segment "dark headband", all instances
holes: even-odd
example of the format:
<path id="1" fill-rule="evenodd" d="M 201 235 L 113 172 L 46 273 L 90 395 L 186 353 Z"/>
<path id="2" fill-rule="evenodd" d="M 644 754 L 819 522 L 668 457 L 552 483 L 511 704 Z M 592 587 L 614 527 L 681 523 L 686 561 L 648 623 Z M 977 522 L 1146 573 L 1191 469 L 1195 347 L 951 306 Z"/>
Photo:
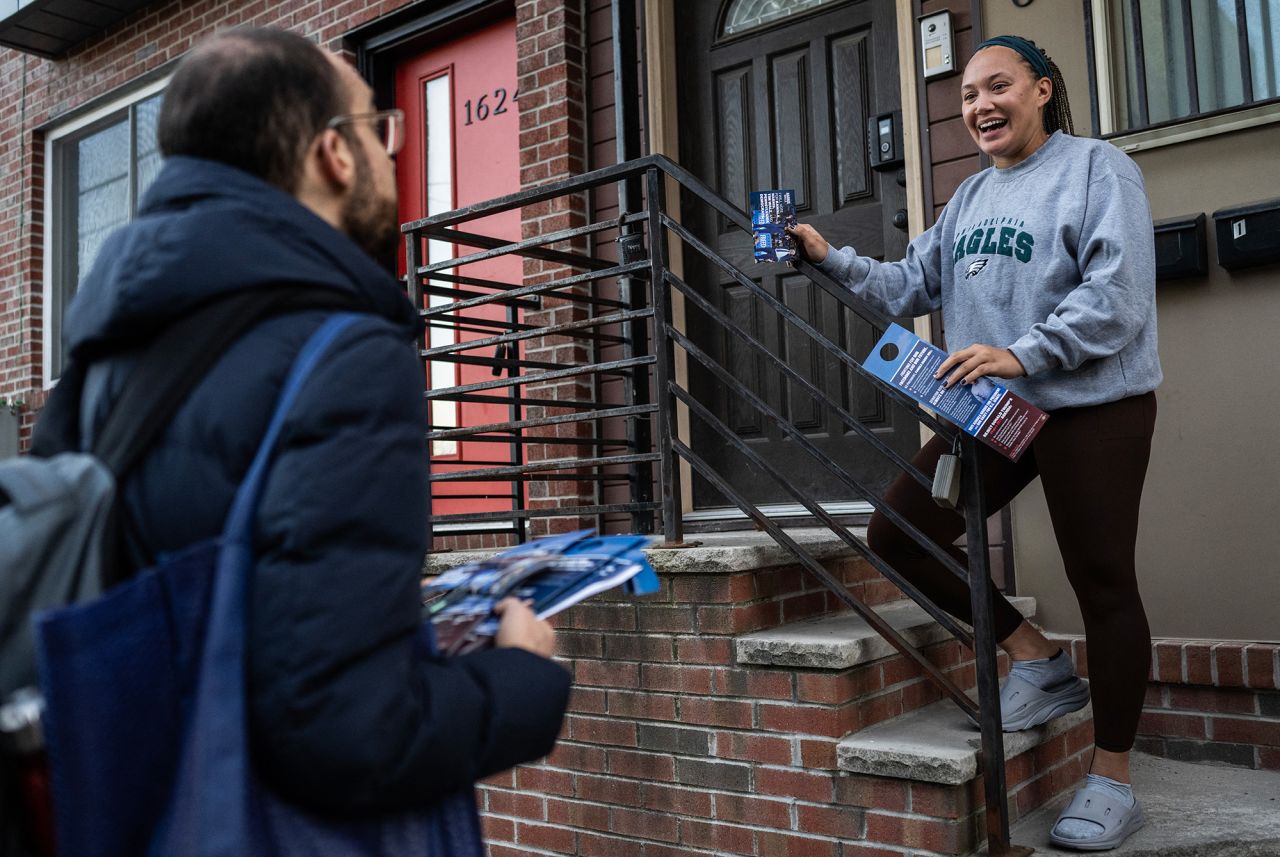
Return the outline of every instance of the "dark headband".
<path id="1" fill-rule="evenodd" d="M 985 48 L 995 46 L 1002 46 L 1013 50 L 1027 60 L 1038 78 L 1043 77 L 1052 78 L 1052 74 L 1047 60 L 1038 48 L 1030 41 L 1021 37 L 1009 35 L 1000 35 L 981 42 L 975 49 L 975 53 Z"/>

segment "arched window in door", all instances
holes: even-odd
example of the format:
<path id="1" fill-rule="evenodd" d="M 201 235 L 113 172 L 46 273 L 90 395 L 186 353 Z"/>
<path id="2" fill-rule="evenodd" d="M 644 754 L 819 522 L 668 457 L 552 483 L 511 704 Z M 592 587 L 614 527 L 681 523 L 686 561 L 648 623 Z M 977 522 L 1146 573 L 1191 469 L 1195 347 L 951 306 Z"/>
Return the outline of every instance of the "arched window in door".
<path id="1" fill-rule="evenodd" d="M 778 20 L 808 12 L 821 6 L 828 5 L 839 0 L 733 0 L 723 17 L 722 36 L 732 36 L 765 26 Z"/>

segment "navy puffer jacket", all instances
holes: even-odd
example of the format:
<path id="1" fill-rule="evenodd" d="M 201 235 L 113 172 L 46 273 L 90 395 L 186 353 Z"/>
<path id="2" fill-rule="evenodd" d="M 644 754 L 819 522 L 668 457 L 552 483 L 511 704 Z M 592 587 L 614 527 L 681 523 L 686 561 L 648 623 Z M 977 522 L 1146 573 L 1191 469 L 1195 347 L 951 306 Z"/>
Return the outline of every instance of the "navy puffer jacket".
<path id="1" fill-rule="evenodd" d="M 198 159 L 172 158 L 149 191 L 137 219 L 109 239 L 68 313 L 64 338 L 74 357 L 108 355 L 92 366 L 86 384 L 85 437 L 100 427 L 133 362 L 138 344 L 206 299 L 232 291 L 290 282 L 356 291 L 372 311 L 345 332 L 307 383 L 289 415 L 278 456 L 264 490 L 257 519 L 258 556 L 251 601 L 249 700 L 255 757 L 260 773 L 282 793 L 313 807 L 337 811 L 422 807 L 485 776 L 548 753 L 559 731 L 570 681 L 562 667 L 524 650 L 502 649 L 451 659 L 431 659 L 414 643 L 420 619 L 419 576 L 424 554 L 428 492 L 422 367 L 414 352 L 416 315 L 395 281 L 352 242 L 288 195 L 238 170 Z M 265 320 L 233 345 L 193 393 L 125 486 L 125 503 L 136 542 L 152 555 L 216 535 L 263 432 L 293 358 L 326 314 L 304 311 Z"/>

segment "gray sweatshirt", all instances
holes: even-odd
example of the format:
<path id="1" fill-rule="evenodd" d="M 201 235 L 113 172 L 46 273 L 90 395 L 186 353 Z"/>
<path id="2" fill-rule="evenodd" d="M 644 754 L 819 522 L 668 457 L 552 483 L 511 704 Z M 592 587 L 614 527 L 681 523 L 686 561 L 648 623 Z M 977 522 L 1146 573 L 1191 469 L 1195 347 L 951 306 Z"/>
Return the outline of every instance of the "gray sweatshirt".
<path id="1" fill-rule="evenodd" d="M 1154 240 L 1151 216 L 1141 173 L 1134 162 L 1110 143 L 1056 133 L 1030 157 L 1009 169 L 988 168 L 964 181 L 933 226 L 912 241 L 905 259 L 887 264 L 856 255 L 852 248 L 830 249 L 820 268 L 880 309 L 894 316 L 919 315 L 942 308 L 948 348 L 953 351 L 978 343 L 1011 349 L 1028 375 L 1006 382 L 1010 389 L 1044 409 L 1101 404 L 1154 390 L 1163 379 L 1157 351 Z"/>

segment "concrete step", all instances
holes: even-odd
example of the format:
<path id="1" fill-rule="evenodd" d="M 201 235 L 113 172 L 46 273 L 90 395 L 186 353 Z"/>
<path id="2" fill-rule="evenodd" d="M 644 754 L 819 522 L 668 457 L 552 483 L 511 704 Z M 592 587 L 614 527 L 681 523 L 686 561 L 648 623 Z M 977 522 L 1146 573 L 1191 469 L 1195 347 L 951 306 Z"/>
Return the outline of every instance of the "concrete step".
<path id="1" fill-rule="evenodd" d="M 838 767 L 845 772 L 946 785 L 962 785 L 976 779 L 980 766 L 981 738 L 978 731 L 952 701 L 944 700 L 854 733 L 839 742 L 837 749 Z M 1006 761 L 1049 744 L 1059 736 L 1073 733 L 1073 740 L 1063 740 L 1060 756 L 1066 758 L 1089 744 L 1092 740 L 1077 740 L 1085 731 L 1076 728 L 1092 723 L 1092 710 L 1089 706 L 1036 728 L 1003 735 Z"/>
<path id="2" fill-rule="evenodd" d="M 652 547 L 645 553 L 658 573 L 691 574 L 728 574 L 796 564 L 795 557 L 763 531 L 748 530 L 717 533 L 699 533 L 686 535 L 687 547 L 671 549 Z M 858 554 L 827 528 L 786 528 L 787 534 L 816 559 L 825 564 L 832 561 L 856 558 Z M 484 559 L 499 551 L 495 549 L 433 552 L 426 557 L 424 573 L 433 574 L 455 566 Z M 865 541 L 866 528 L 850 528 L 849 532 Z M 654 536 L 654 545 L 661 543 L 661 536 Z"/>
<path id="3" fill-rule="evenodd" d="M 855 612 L 846 612 L 809 619 L 741 636 L 735 639 L 735 656 L 739 664 L 786 667 L 808 669 L 843 670 L 895 655 L 897 651 Z M 951 636 L 920 607 L 911 601 L 898 601 L 876 607 L 876 612 L 909 642 L 918 648 L 947 640 Z M 1025 618 L 1035 614 L 1035 598 L 1018 597 L 1010 600 Z"/>
<path id="4" fill-rule="evenodd" d="M 1135 753 L 1132 758 L 1132 773 L 1135 792 L 1145 811 L 1146 825 L 1110 854 L 1132 857 L 1276 857 L 1280 854 L 1280 772 L 1182 762 Z M 1074 793 L 1074 789 L 1023 818 L 1011 830 L 1011 842 L 1034 848 L 1037 855 L 1080 855 L 1079 851 L 1066 851 L 1049 844 L 1049 830 Z"/>

